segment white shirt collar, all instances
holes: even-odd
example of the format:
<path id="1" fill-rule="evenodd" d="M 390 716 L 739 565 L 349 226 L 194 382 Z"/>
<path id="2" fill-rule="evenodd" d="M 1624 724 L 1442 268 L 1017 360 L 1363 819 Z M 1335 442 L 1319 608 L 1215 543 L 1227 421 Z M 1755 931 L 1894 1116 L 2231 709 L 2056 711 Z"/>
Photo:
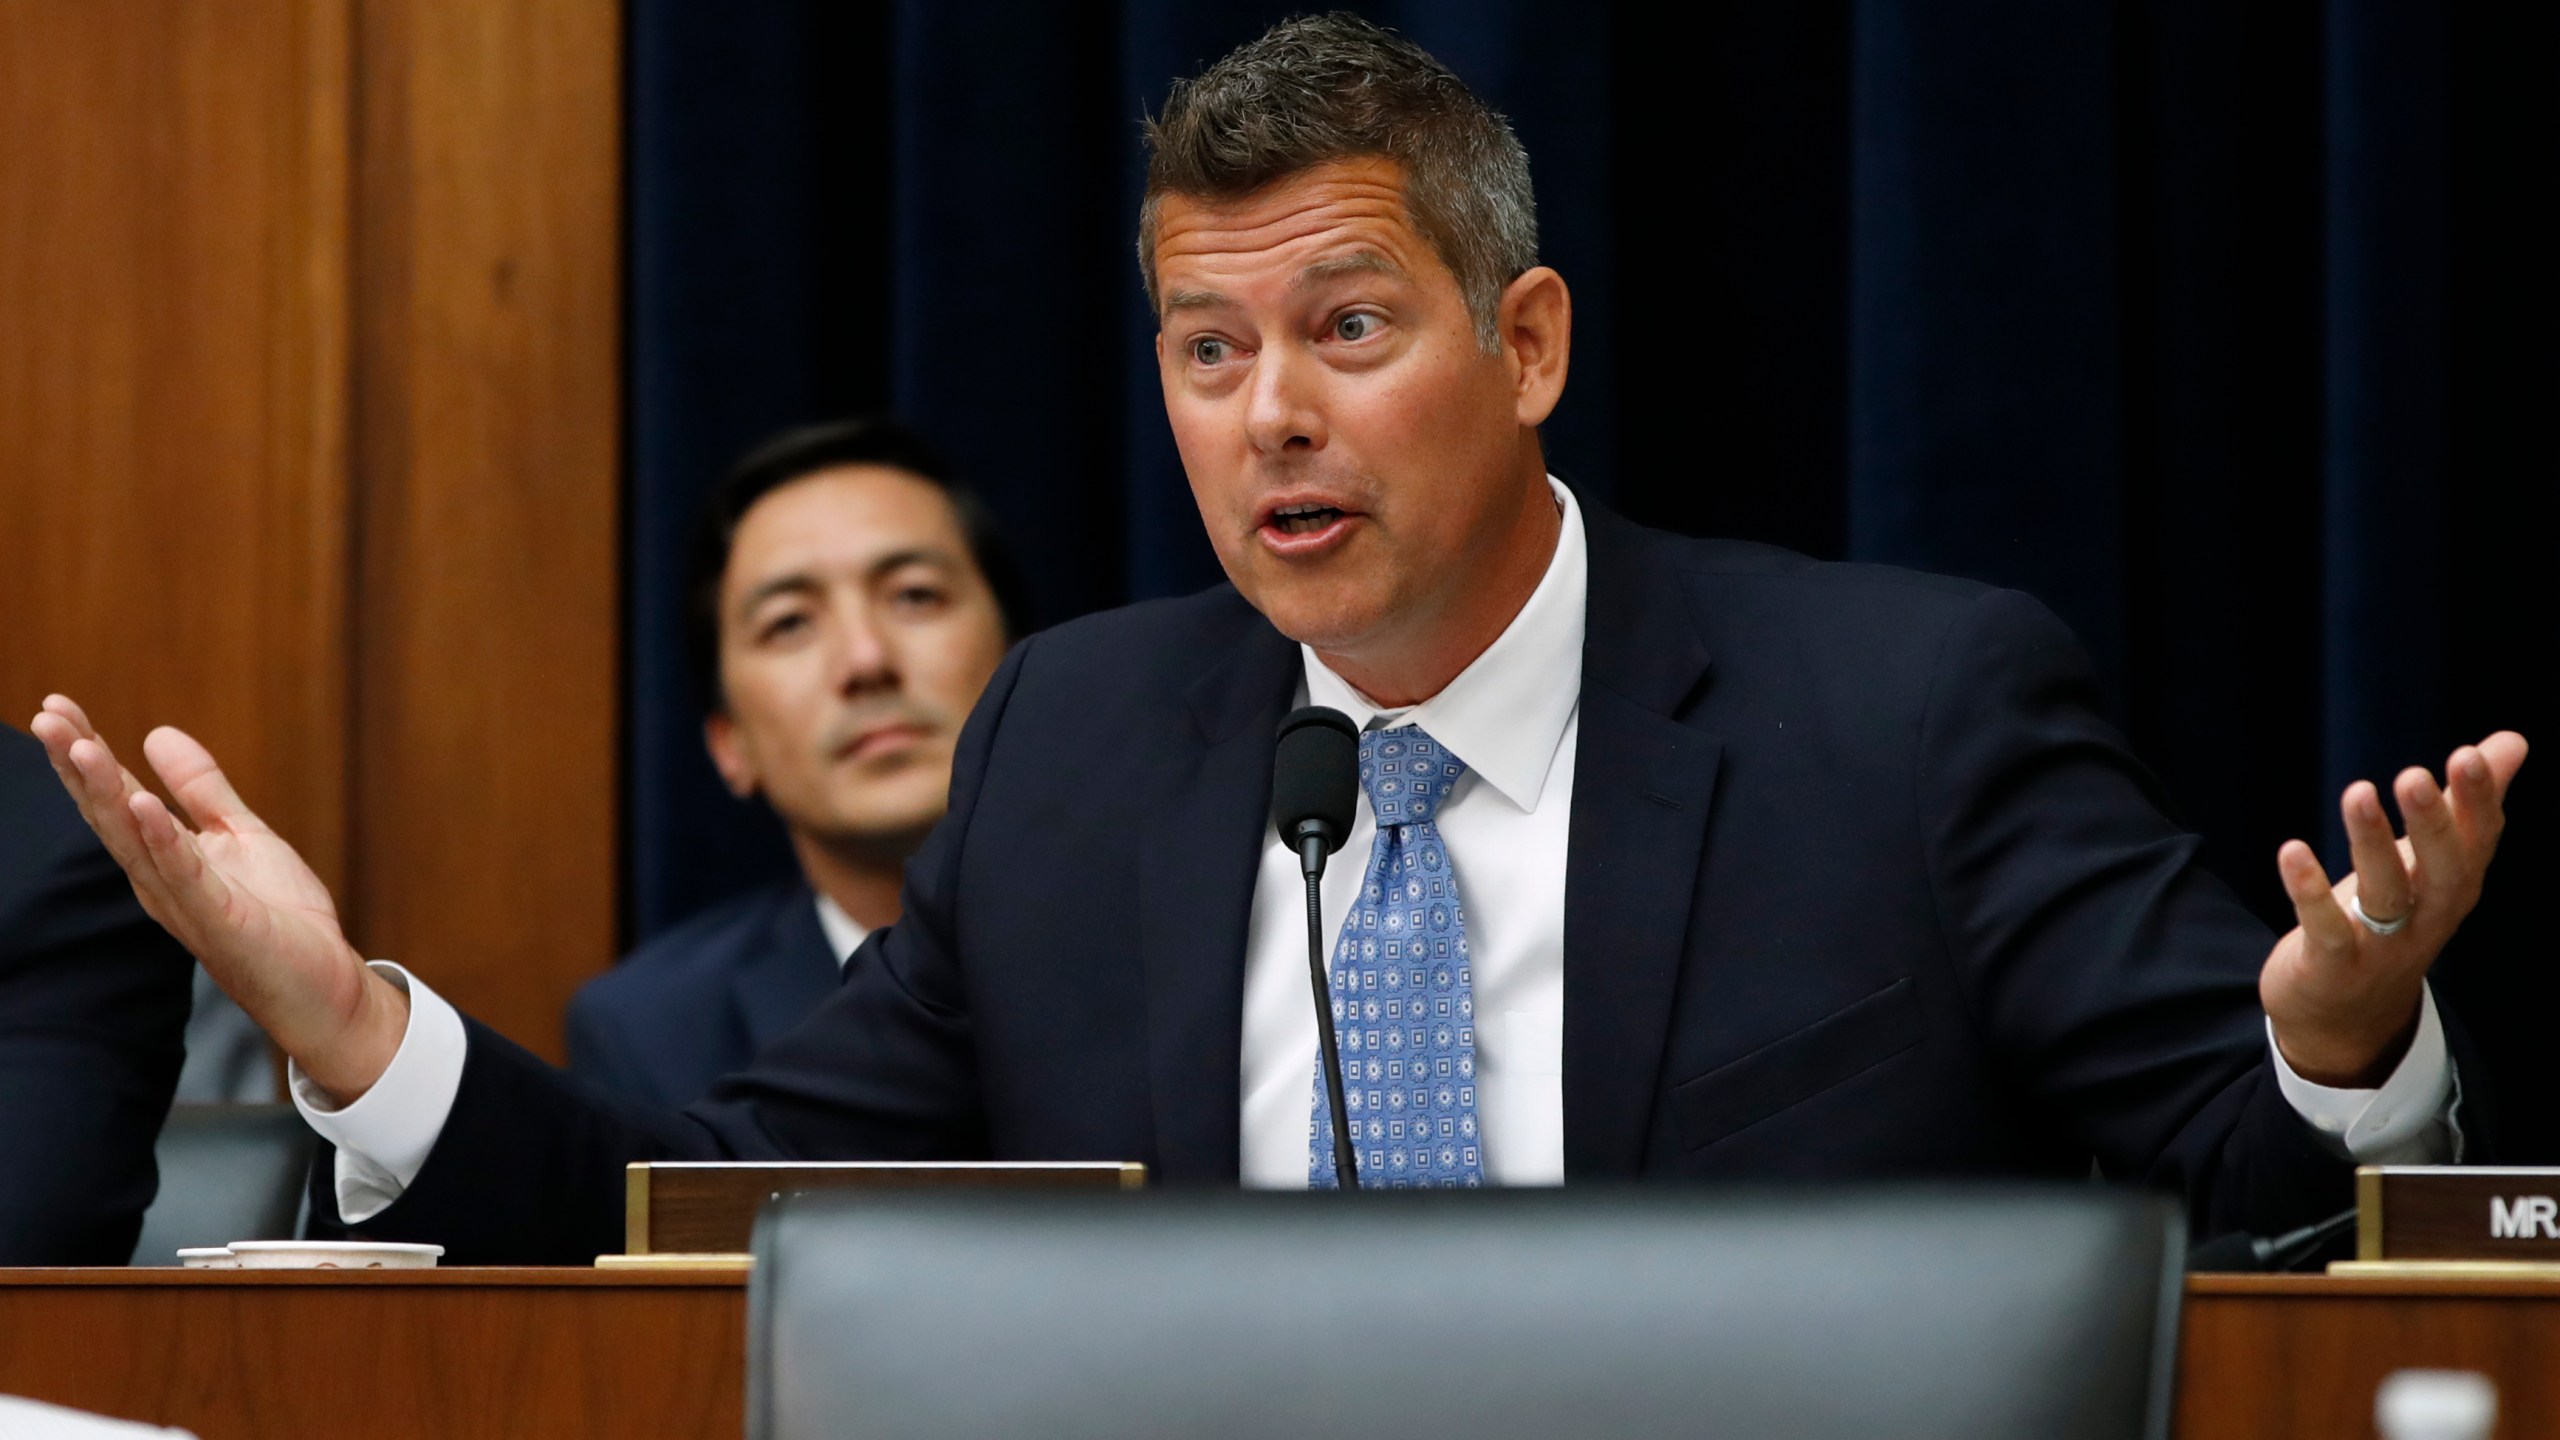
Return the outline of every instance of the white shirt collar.
<path id="1" fill-rule="evenodd" d="M 1400 710 L 1384 710 L 1327 667 L 1310 647 L 1300 646 L 1308 702 L 1341 710 L 1363 729 L 1410 723 L 1426 730 L 1515 806 L 1534 812 L 1566 726 L 1578 706 L 1587 596 L 1587 546 L 1578 506 L 1570 490 L 1548 476 L 1562 518 L 1556 548 L 1536 589 L 1499 637 L 1440 692 L 1420 704 Z"/>
<path id="2" fill-rule="evenodd" d="M 816 895 L 817 918 L 829 947 L 841 969 L 869 933 L 833 900 L 822 892 Z"/>

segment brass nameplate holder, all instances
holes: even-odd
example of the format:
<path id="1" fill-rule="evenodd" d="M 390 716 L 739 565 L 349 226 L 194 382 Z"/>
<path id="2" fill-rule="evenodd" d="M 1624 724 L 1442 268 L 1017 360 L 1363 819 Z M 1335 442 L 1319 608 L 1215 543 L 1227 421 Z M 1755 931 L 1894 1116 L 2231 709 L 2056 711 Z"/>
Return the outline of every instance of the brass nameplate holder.
<path id="1" fill-rule="evenodd" d="M 626 1257 L 601 1257 L 610 1268 L 733 1268 L 745 1261 L 757 1212 L 765 1202 L 782 1194 L 819 1190 L 949 1188 L 988 1189 L 1121 1190 L 1142 1188 L 1147 1174 L 1142 1164 L 1106 1162 L 842 1162 L 838 1163 L 643 1162 L 626 1167 Z"/>
<path id="2" fill-rule="evenodd" d="M 2331 1274 L 2369 1277 L 2539 1279 L 2560 1280 L 2560 1167 L 2367 1166 L 2357 1169 L 2358 1259 L 2331 1265 Z"/>

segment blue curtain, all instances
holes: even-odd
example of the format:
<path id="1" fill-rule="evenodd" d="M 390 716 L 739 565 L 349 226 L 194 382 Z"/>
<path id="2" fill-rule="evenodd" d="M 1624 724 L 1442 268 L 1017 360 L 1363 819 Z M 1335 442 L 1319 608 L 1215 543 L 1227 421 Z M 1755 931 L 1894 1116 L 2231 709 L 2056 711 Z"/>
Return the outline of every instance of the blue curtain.
<path id="1" fill-rule="evenodd" d="M 1639 520 L 2018 585 L 2051 603 L 2089 644 L 2116 713 L 2207 840 L 2209 860 L 2273 923 L 2289 923 L 2270 857 L 2296 833 L 2343 859 L 2334 795 L 2506 724 L 2560 747 L 2543 671 L 2560 653 L 2560 490 L 2545 434 L 2560 388 L 2550 207 L 2560 167 L 2560 15 L 2540 7 L 1936 0 L 1624 8 L 1543 0 L 1408 0 L 1355 7 L 1416 37 L 1513 118 L 1533 157 L 1547 253 L 1577 296 L 1576 372 L 1547 438 L 1557 472 Z M 1297 7 L 1228 0 L 713 7 L 639 0 L 631 6 L 629 915 L 635 940 L 786 860 L 768 823 L 712 784 L 675 650 L 674 565 L 690 509 L 727 456 L 766 429 L 828 413 L 894 407 L 946 445 L 1015 533 L 1045 620 L 1216 581 L 1162 417 L 1129 240 L 1142 163 L 1136 123 L 1169 83 Z M 2512 1058 L 2533 1053 L 2527 1017 L 2560 995 L 2530 892 L 2559 853 L 2547 777 L 2528 770 L 2492 892 L 2442 976 L 2473 1027 Z"/>

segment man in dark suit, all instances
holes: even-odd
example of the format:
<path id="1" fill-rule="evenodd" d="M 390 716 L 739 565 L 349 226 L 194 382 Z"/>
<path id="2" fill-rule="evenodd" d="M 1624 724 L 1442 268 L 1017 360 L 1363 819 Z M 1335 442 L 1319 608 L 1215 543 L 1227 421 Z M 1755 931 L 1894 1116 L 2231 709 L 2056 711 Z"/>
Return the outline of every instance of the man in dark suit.
<path id="1" fill-rule="evenodd" d="M 719 1078 L 740 1068 L 764 1045 L 795 1026 L 837 986 L 853 946 L 840 951 L 819 917 L 817 893 L 796 878 L 769 883 L 693 916 L 635 950 L 610 971 L 583 985 L 572 1001 L 565 1021 L 569 1071 L 617 1095 L 654 1106 L 679 1107 L 698 1098 Z"/>
<path id="2" fill-rule="evenodd" d="M 181 947 L 140 909 L 125 878 L 85 825 L 33 739 L 0 726 L 0 1265 L 122 1265 L 129 1257 L 156 1186 L 153 1146 L 180 1072 L 194 963 Z"/>
<path id="3" fill-rule="evenodd" d="M 801 1019 L 837 985 L 843 964 L 865 936 L 897 919 L 902 866 L 943 812 L 958 729 L 1023 621 L 1019 575 L 988 513 L 923 439 L 898 423 L 874 417 L 809 426 L 774 437 L 746 455 L 714 489 L 697 529 L 687 586 L 686 638 L 705 712 L 705 747 L 732 793 L 772 804 L 789 834 L 800 874 L 721 904 L 657 937 L 579 991 L 567 1014 L 570 1070 L 631 1099 L 671 1107 L 686 1104 Z"/>
<path id="4" fill-rule="evenodd" d="M 307 1115 L 340 1145 L 330 1199 L 370 1234 L 439 1239 L 459 1258 L 578 1260 L 617 1243 L 622 1163 L 653 1155 L 1142 1160 L 1166 1183 L 1307 1186 L 1329 1175 L 1297 869 L 1268 821 L 1274 727 L 1302 699 L 1335 705 L 1364 729 L 1359 817 L 1321 896 L 1359 1167 L 1369 1183 L 1506 1183 L 2107 1173 L 2183 1189 L 2204 1229 L 2276 1229 L 2346 1203 L 2350 1156 L 2481 1157 L 2494 1139 L 2424 975 L 2477 896 L 2524 742 L 2503 733 L 2394 784 L 2409 834 L 2398 842 L 2370 784 L 2343 796 L 2356 872 L 2333 884 L 2298 842 L 2278 856 L 2301 926 L 2270 938 L 2208 876 L 2092 703 L 2087 671 L 2063 629 L 2032 600 L 1972 585 L 1647 532 L 1586 505 L 1546 473 L 1537 433 L 1566 380 L 1571 308 L 1562 277 L 1538 264 L 1526 161 L 1507 128 L 1428 55 L 1363 21 L 1293 20 L 1177 87 L 1157 120 L 1140 240 L 1168 415 L 1228 587 L 1063 625 L 1013 649 L 962 736 L 948 815 L 909 867 L 904 916 L 859 953 L 842 989 L 701 1105 L 666 1113 L 589 1099 L 393 965 L 367 966 L 308 901 L 316 889 L 280 843 L 234 844 L 254 823 L 200 745 L 164 729 L 144 746 L 198 830 L 133 785 L 76 705 L 52 698 L 38 725 L 137 888 L 212 967 L 259 978 Z"/>

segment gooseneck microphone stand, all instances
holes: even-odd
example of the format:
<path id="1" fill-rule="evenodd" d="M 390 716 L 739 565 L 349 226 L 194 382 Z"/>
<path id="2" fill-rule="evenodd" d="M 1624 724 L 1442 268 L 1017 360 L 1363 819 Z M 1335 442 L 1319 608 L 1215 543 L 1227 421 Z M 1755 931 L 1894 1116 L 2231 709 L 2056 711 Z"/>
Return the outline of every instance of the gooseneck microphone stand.
<path id="1" fill-rule="evenodd" d="M 1307 897 L 1309 969 L 1318 1022 L 1321 1058 L 1326 1078 L 1337 1183 L 1344 1190 L 1358 1189 L 1357 1166 L 1349 1130 L 1336 1030 L 1331 1012 L 1328 974 L 1321 934 L 1320 883 L 1326 857 L 1321 839 L 1311 836 L 1302 841 L 1299 850 Z"/>
<path id="2" fill-rule="evenodd" d="M 2189 1252 L 2186 1269 L 2196 1272 L 2276 1272 L 2289 1271 L 2356 1224 L 2360 1211 L 2351 1208 L 2325 1220 L 2278 1236 L 2263 1237 L 2241 1232 L 2223 1235 L 2196 1245 Z"/>
<path id="3" fill-rule="evenodd" d="M 1356 1158 L 1349 1125 L 1322 931 L 1320 883 L 1328 857 L 1338 850 L 1352 823 L 1358 790 L 1358 731 L 1345 714 L 1327 707 L 1308 706 L 1291 713 L 1280 726 L 1274 755 L 1274 824 L 1299 859 L 1306 890 L 1308 964 L 1332 1129 L 1335 1174 L 1341 1190 L 1359 1189 Z"/>

